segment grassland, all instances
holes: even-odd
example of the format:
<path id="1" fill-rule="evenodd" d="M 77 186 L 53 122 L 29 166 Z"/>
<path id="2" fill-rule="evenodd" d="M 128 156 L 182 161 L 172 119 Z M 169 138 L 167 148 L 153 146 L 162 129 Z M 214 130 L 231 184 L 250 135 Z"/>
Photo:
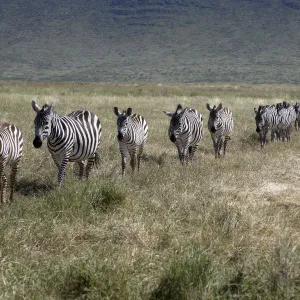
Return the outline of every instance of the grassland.
<path id="1" fill-rule="evenodd" d="M 296 299 L 300 293 L 300 214 L 299 197 L 300 159 L 299 155 L 300 133 L 293 131 L 291 142 L 269 144 L 261 151 L 255 128 L 253 108 L 265 103 L 275 103 L 281 100 L 294 101 L 300 98 L 300 87 L 292 85 L 183 85 L 40 83 L 0 82 L 1 121 L 12 121 L 22 130 L 25 140 L 24 157 L 21 164 L 14 203 L 0 207 L 0 299 L 268 299 Z M 72 167 L 70 166 L 62 188 L 58 189 L 56 183 L 57 171 L 45 145 L 37 150 L 32 147 L 34 113 L 31 107 L 32 98 L 41 105 L 56 100 L 58 114 L 63 115 L 77 109 L 90 109 L 100 117 L 103 128 L 101 147 L 101 169 L 93 171 L 90 180 L 81 182 L 72 176 Z M 162 110 L 175 110 L 177 103 L 198 109 L 204 116 L 205 125 L 208 118 L 206 103 L 215 104 L 220 102 L 233 110 L 235 126 L 226 157 L 215 160 L 209 134 L 205 126 L 205 138 L 200 144 L 195 163 L 182 169 L 174 146 L 167 137 L 169 118 L 163 114 Z M 114 106 L 124 109 L 130 106 L 136 112 L 143 115 L 149 123 L 149 136 L 139 174 L 131 175 L 129 168 L 125 179 L 121 177 L 120 155 L 117 146 L 115 117 L 112 110 Z"/>

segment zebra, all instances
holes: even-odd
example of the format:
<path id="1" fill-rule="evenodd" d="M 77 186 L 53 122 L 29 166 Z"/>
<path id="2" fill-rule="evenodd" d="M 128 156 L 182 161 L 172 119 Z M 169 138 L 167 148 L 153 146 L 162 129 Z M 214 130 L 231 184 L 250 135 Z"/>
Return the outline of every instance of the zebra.
<path id="1" fill-rule="evenodd" d="M 200 141 L 204 138 L 203 127 L 203 118 L 201 113 L 195 109 L 187 107 L 183 109 L 182 105 L 178 103 L 175 113 L 164 111 L 165 115 L 171 117 L 170 124 L 168 131 L 169 139 L 176 145 L 178 152 L 178 156 L 181 163 L 183 165 L 189 161 L 187 160 L 193 161 L 194 159 L 196 150 Z"/>
<path id="2" fill-rule="evenodd" d="M 11 170 L 10 179 L 10 193 L 9 200 L 13 202 L 14 190 L 18 168 L 19 163 L 22 157 L 23 151 L 23 143 L 24 145 L 23 137 L 21 132 L 15 125 L 7 123 L 1 123 L 0 126 L 0 202 L 5 203 L 6 192 L 7 186 L 7 179 L 4 171 L 6 166 L 10 166 Z"/>
<path id="3" fill-rule="evenodd" d="M 296 120 L 296 112 L 293 106 L 289 104 L 284 101 L 283 103 L 279 103 L 276 105 L 278 117 L 279 119 L 278 128 L 280 135 L 280 137 L 284 142 L 285 138 L 288 142 L 290 139 L 290 133 L 292 129 L 292 125 Z"/>
<path id="4" fill-rule="evenodd" d="M 226 107 L 223 107 L 221 103 L 216 107 L 211 108 L 210 104 L 207 103 L 206 107 L 210 111 L 208 123 L 208 130 L 210 131 L 213 142 L 213 146 L 215 151 L 215 159 L 221 156 L 220 152 L 222 147 L 224 141 L 224 154 L 225 156 L 227 143 L 230 139 L 230 135 L 233 129 L 234 125 L 232 114 L 231 110 Z"/>
<path id="5" fill-rule="evenodd" d="M 92 168 L 99 163 L 99 157 L 98 150 L 100 143 L 100 139 L 102 131 L 100 120 L 94 113 L 86 110 L 78 110 L 62 117 L 56 114 L 53 110 L 56 103 L 54 102 L 50 105 L 45 104 L 42 108 L 32 99 L 32 108 L 37 114 L 34 121 L 35 127 L 35 137 L 33 141 L 34 148 L 40 148 L 44 139 L 47 138 L 47 143 L 48 149 L 58 169 L 58 186 L 60 187 L 66 172 L 66 167 L 69 162 L 76 162 L 79 170 L 79 178 L 83 177 L 88 178 Z M 86 168 L 83 162 L 87 160 Z"/>
<path id="6" fill-rule="evenodd" d="M 294 107 L 296 114 L 295 126 L 295 130 L 298 131 L 300 130 L 300 103 L 296 102 L 296 105 L 295 103 Z"/>
<path id="7" fill-rule="evenodd" d="M 140 160 L 143 152 L 144 146 L 147 140 L 148 134 L 148 125 L 144 117 L 136 114 L 132 114 L 132 108 L 128 108 L 122 112 L 118 111 L 118 107 L 114 107 L 114 113 L 117 117 L 117 137 L 119 145 L 119 149 L 121 154 L 122 177 L 125 173 L 126 163 L 126 159 L 128 152 L 130 156 L 130 164 L 133 172 L 135 171 L 136 161 L 137 159 L 137 168 L 139 173 L 140 165 Z"/>
<path id="8" fill-rule="evenodd" d="M 270 128 L 271 130 L 271 141 L 275 141 L 279 139 L 279 133 L 278 129 L 279 119 L 277 112 L 277 110 L 274 105 L 266 105 L 264 106 L 259 106 L 259 108 L 258 109 L 254 108 L 256 125 L 256 132 L 259 133 L 261 144 L 261 148 L 263 148 L 266 143 L 267 134 Z"/>

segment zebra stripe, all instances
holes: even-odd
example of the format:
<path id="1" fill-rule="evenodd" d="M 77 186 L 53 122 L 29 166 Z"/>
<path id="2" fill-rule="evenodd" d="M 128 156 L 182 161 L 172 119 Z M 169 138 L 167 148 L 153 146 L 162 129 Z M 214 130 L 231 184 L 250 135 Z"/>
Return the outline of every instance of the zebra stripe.
<path id="1" fill-rule="evenodd" d="M 254 107 L 256 126 L 256 132 L 259 133 L 261 144 L 262 149 L 266 143 L 267 139 L 267 135 L 270 128 L 271 130 L 271 141 L 274 141 L 279 139 L 279 133 L 278 129 L 279 119 L 275 106 L 273 105 L 271 106 L 268 105 L 264 106 L 259 106 L 258 110 Z"/>
<path id="2" fill-rule="evenodd" d="M 128 107 L 127 111 L 120 112 L 117 107 L 114 107 L 114 112 L 117 117 L 117 130 L 118 132 L 117 137 L 122 160 L 122 177 L 125 173 L 126 163 L 126 159 L 128 152 L 131 159 L 130 164 L 133 172 L 134 172 L 137 159 L 137 167 L 139 173 L 140 165 L 140 160 L 143 152 L 144 146 L 148 136 L 148 126 L 146 120 L 141 116 L 136 114 L 132 114 L 132 109 Z"/>
<path id="3" fill-rule="evenodd" d="M 218 107 L 214 106 L 212 109 L 208 103 L 206 108 L 210 111 L 208 123 L 208 130 L 210 131 L 216 158 L 220 157 L 220 152 L 224 142 L 224 154 L 225 156 L 227 143 L 230 138 L 230 133 L 232 132 L 234 125 L 232 114 L 231 110 L 226 107 L 223 107 L 221 102 Z"/>
<path id="4" fill-rule="evenodd" d="M 203 127 L 203 118 L 200 112 L 194 109 L 188 107 L 184 109 L 182 108 L 181 104 L 178 104 L 175 113 L 169 112 L 164 111 L 165 114 L 171 118 L 170 124 L 168 132 L 170 140 L 176 145 L 178 152 L 179 159 L 182 165 L 190 160 L 190 161 L 194 160 L 195 152 L 197 148 L 200 141 L 204 138 Z"/>
<path id="5" fill-rule="evenodd" d="M 100 121 L 98 117 L 90 111 L 82 110 L 75 111 L 66 116 L 61 117 L 56 114 L 53 110 L 55 103 L 52 103 L 50 106 L 46 104 L 41 109 L 33 99 L 32 106 L 37 115 L 34 121 L 35 127 L 35 138 L 33 143 L 36 148 L 40 148 L 44 139 L 47 138 L 47 145 L 50 153 L 58 169 L 58 185 L 61 186 L 63 178 L 65 175 L 68 162 L 76 162 L 79 168 L 79 176 L 81 179 L 84 175 L 88 179 L 90 171 L 99 160 L 99 155 L 97 152 L 99 147 L 102 130 Z M 84 161 L 87 160 L 87 164 L 85 169 Z"/>
<path id="6" fill-rule="evenodd" d="M 5 197 L 7 186 L 7 179 L 5 175 L 4 170 L 6 166 L 11 166 L 10 183 L 10 193 L 9 200 L 12 201 L 13 199 L 14 189 L 18 167 L 19 162 L 22 156 L 23 150 L 23 137 L 21 131 L 17 127 L 12 124 L 6 123 L 2 123 L 0 126 L 0 195 L 0 202 L 2 203 L 6 202 Z"/>

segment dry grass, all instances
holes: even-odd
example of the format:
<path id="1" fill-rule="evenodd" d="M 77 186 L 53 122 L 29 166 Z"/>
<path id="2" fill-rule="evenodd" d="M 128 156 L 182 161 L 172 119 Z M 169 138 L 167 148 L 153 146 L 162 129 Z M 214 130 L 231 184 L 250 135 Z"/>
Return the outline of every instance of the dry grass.
<path id="1" fill-rule="evenodd" d="M 292 101 L 300 98 L 300 87 L 288 85 L 210 85 L 66 84 L 2 82 L 0 86 L 1 120 L 15 123 L 23 132 L 25 140 L 24 158 L 20 168 L 15 202 L 1 208 L 0 253 L 1 264 L 0 299 L 7 299 L 113 299 L 287 299 L 296 298 L 300 291 L 300 244 L 299 133 L 293 132 L 291 142 L 268 144 L 262 152 L 255 130 L 253 108 L 263 103 L 274 103 L 281 99 Z M 69 170 L 62 189 L 56 187 L 57 171 L 45 145 L 39 151 L 32 147 L 34 111 L 30 108 L 32 98 L 40 104 L 57 100 L 56 110 L 61 115 L 83 108 L 92 110 L 100 117 L 103 128 L 101 147 L 101 169 L 93 172 L 89 182 L 78 182 Z M 200 143 L 195 163 L 184 168 L 180 166 L 175 147 L 167 138 L 168 119 L 162 110 L 175 110 L 176 104 L 196 108 L 203 113 L 205 125 L 209 116 L 205 106 L 207 102 L 214 104 L 221 102 L 233 110 L 235 125 L 234 133 L 228 145 L 228 155 L 215 161 L 211 139 L 205 126 L 205 140 Z M 128 167 L 125 179 L 121 177 L 121 161 L 116 139 L 116 120 L 112 110 L 115 105 L 121 109 L 129 107 L 146 118 L 149 125 L 149 137 L 139 175 L 131 175 Z"/>

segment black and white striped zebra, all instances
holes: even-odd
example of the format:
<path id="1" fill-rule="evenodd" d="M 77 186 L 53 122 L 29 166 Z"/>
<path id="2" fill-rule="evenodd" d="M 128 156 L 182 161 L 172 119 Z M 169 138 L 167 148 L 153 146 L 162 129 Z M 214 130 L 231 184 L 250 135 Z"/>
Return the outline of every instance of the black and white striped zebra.
<path id="1" fill-rule="evenodd" d="M 300 103 L 296 102 L 296 105 L 295 103 L 294 107 L 296 114 L 295 126 L 295 130 L 298 131 L 300 130 Z"/>
<path id="2" fill-rule="evenodd" d="M 279 120 L 278 125 L 279 134 L 282 141 L 286 140 L 289 141 L 290 139 L 290 134 L 292 129 L 292 125 L 296 120 L 296 112 L 294 107 L 284 101 L 283 103 L 278 103 L 276 106 Z"/>
<path id="3" fill-rule="evenodd" d="M 267 135 L 269 130 L 271 130 L 271 141 L 275 141 L 279 139 L 279 133 L 278 129 L 279 119 L 278 115 L 277 110 L 274 105 L 268 106 L 270 105 L 265 105 L 267 106 L 259 106 L 259 108 L 258 109 L 254 108 L 256 125 L 256 132 L 259 134 L 261 143 L 261 147 L 263 148 L 267 141 Z"/>
<path id="4" fill-rule="evenodd" d="M 84 175 L 87 179 L 90 172 L 94 165 L 99 162 L 99 156 L 98 152 L 102 130 L 99 118 L 92 112 L 85 110 L 81 110 L 75 111 L 66 116 L 59 117 L 53 110 L 55 106 L 55 102 L 50 105 L 45 105 L 41 108 L 33 99 L 32 104 L 33 109 L 37 114 L 34 121 L 35 127 L 35 137 L 33 143 L 36 148 L 40 148 L 44 139 L 47 138 L 47 145 L 51 155 L 58 169 L 58 185 L 61 186 L 63 178 L 65 175 L 68 162 L 77 162 L 79 169 L 79 176 L 81 179 Z M 87 160 L 86 168 L 83 162 Z"/>
<path id="5" fill-rule="evenodd" d="M 9 200 L 11 201 L 13 200 L 14 190 L 18 168 L 18 165 L 22 156 L 23 150 L 23 137 L 21 132 L 15 125 L 7 123 L 2 123 L 0 126 L 0 195 L 0 202 L 2 203 L 6 202 L 7 179 L 5 175 L 5 166 L 11 166 L 10 183 L 10 193 Z"/>
<path id="6" fill-rule="evenodd" d="M 225 156 L 227 143 L 230 139 L 230 135 L 233 129 L 234 125 L 232 114 L 231 110 L 226 107 L 223 107 L 221 102 L 218 107 L 214 106 L 213 109 L 207 102 L 207 109 L 210 111 L 208 123 L 208 130 L 210 131 L 212 140 L 213 140 L 213 145 L 215 153 L 215 158 L 221 157 L 221 153 L 222 144 L 224 144 L 224 150 L 223 152 Z"/>
<path id="7" fill-rule="evenodd" d="M 139 172 L 140 166 L 140 161 L 143 151 L 148 135 L 148 125 L 146 121 L 142 116 L 132 113 L 132 108 L 128 108 L 126 111 L 120 112 L 117 107 L 114 107 L 114 112 L 117 117 L 117 137 L 119 145 L 119 149 L 121 154 L 122 175 L 123 177 L 125 173 L 126 163 L 126 159 L 128 152 L 130 156 L 130 164 L 133 172 L 135 171 L 136 161 L 137 159 L 137 168 Z"/>
<path id="8" fill-rule="evenodd" d="M 170 140 L 177 146 L 178 154 L 181 164 L 188 163 L 188 160 L 194 160 L 194 155 L 200 141 L 204 138 L 203 127 L 203 118 L 200 112 L 194 109 L 187 107 L 183 109 L 181 105 L 182 104 L 178 104 L 175 113 L 164 111 L 165 114 L 171 118 L 170 124 L 168 132 Z"/>

